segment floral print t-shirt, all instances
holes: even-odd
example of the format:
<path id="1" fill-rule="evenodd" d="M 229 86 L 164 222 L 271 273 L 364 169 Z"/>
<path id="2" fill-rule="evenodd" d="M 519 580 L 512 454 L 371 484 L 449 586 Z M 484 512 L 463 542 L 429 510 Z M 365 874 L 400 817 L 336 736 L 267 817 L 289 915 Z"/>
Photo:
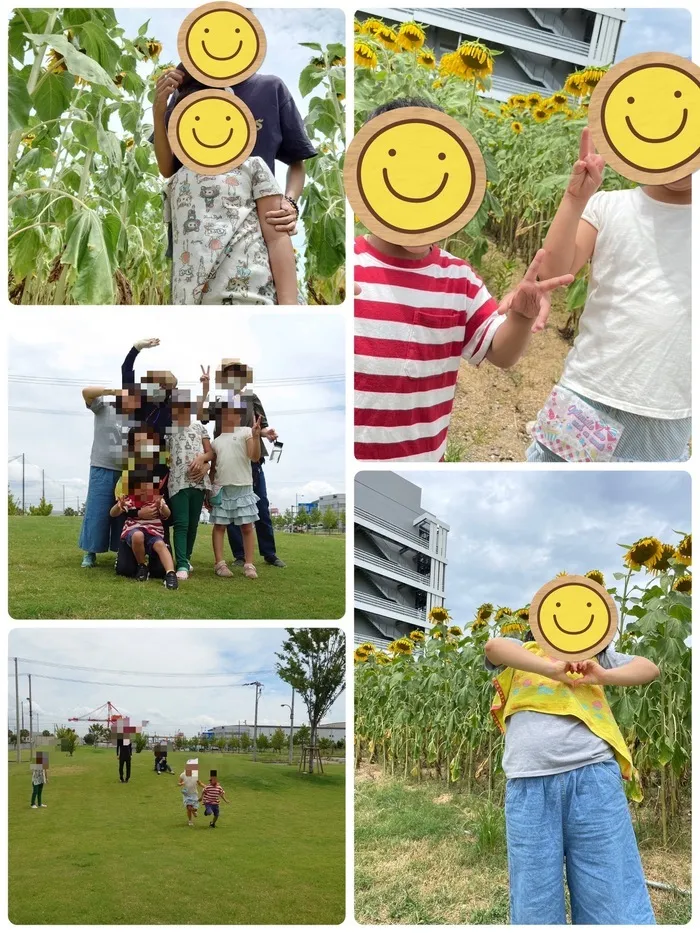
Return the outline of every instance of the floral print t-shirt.
<path id="1" fill-rule="evenodd" d="M 170 456 L 170 467 L 168 479 L 168 491 L 171 498 L 184 488 L 210 489 L 211 485 L 208 474 L 200 482 L 194 482 L 188 473 L 189 466 L 196 456 L 204 452 L 203 439 L 210 437 L 204 425 L 199 422 L 195 422 L 185 427 L 172 426 L 168 433 L 166 443 Z"/>

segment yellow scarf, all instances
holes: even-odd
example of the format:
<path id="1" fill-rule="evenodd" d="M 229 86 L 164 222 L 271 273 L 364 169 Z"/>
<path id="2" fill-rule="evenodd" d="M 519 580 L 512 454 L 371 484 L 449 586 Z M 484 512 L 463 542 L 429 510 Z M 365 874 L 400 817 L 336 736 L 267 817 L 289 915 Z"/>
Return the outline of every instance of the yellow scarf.
<path id="1" fill-rule="evenodd" d="M 527 710 L 556 715 L 574 716 L 583 722 L 592 732 L 610 745 L 614 752 L 624 779 L 630 781 L 630 797 L 637 802 L 643 800 L 638 774 L 633 765 L 631 754 L 610 709 L 602 685 L 586 685 L 574 688 L 543 676 L 509 668 L 492 678 L 496 691 L 491 708 L 492 715 L 501 732 L 505 734 L 505 719 L 517 711 Z M 534 641 L 522 645 L 525 649 L 540 657 L 546 657 L 545 652 Z"/>

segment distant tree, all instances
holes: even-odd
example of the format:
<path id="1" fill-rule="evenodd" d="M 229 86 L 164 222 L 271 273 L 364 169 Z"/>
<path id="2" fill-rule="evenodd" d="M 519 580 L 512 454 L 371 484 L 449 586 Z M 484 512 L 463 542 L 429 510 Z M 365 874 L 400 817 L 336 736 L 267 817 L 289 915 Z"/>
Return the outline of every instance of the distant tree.
<path id="1" fill-rule="evenodd" d="M 203 747 L 206 750 L 210 748 L 212 744 L 212 738 L 208 736 L 204 735 L 200 735 L 198 739 L 199 745 Z"/>
<path id="2" fill-rule="evenodd" d="M 339 517 L 339 526 L 343 529 L 345 528 L 346 522 L 346 514 L 345 510 L 344 510 L 340 512 Z"/>
<path id="3" fill-rule="evenodd" d="M 83 740 L 84 744 L 90 746 L 94 746 L 96 743 L 95 735 L 89 732 L 83 736 Z"/>
<path id="4" fill-rule="evenodd" d="M 9 743 L 13 745 L 16 744 L 17 739 L 16 738 L 16 734 L 10 731 L 9 730 L 9 734 L 8 739 Z"/>
<path id="5" fill-rule="evenodd" d="M 302 724 L 295 732 L 293 741 L 295 745 L 305 745 L 309 744 L 311 734 L 309 726 L 306 724 Z"/>
<path id="6" fill-rule="evenodd" d="M 45 729 L 45 730 L 42 731 L 42 736 L 45 737 L 50 737 L 51 735 L 50 731 Z"/>
<path id="7" fill-rule="evenodd" d="M 21 729 L 20 732 L 20 740 L 23 742 L 28 739 L 30 734 L 28 729 Z"/>
<path id="8" fill-rule="evenodd" d="M 144 733 L 137 733 L 134 742 L 136 753 L 140 753 L 147 747 L 149 739 L 148 735 Z"/>
<path id="9" fill-rule="evenodd" d="M 336 749 L 342 750 L 345 749 L 345 740 L 343 739 L 339 739 L 335 744 Z"/>
<path id="10" fill-rule="evenodd" d="M 105 741 L 105 731 L 106 727 L 100 723 L 94 723 L 88 728 L 88 733 L 94 737 L 94 743 L 96 744 L 101 741 Z M 111 738 L 111 733 L 109 733 L 109 738 Z"/>
<path id="11" fill-rule="evenodd" d="M 309 515 L 305 509 L 299 508 L 296 515 L 295 524 L 300 527 L 306 527 L 309 523 Z"/>
<path id="12" fill-rule="evenodd" d="M 322 519 L 321 513 L 318 506 L 314 506 L 314 507 L 309 514 L 309 523 L 312 525 L 317 525 L 321 523 Z"/>
<path id="13" fill-rule="evenodd" d="M 332 748 L 333 744 L 331 740 L 327 737 L 323 737 L 318 741 L 319 748 L 323 751 L 328 751 Z"/>
<path id="14" fill-rule="evenodd" d="M 315 744 L 317 727 L 345 688 L 345 637 L 342 630 L 331 628 L 287 629 L 288 639 L 282 644 L 282 651 L 275 654 L 282 661 L 275 666 L 278 676 L 296 690 L 306 705 L 311 735 L 311 745 Z M 313 773 L 313 758 L 309 764 L 309 772 Z"/>
<path id="15" fill-rule="evenodd" d="M 265 751 L 270 747 L 270 743 L 267 734 L 261 732 L 257 736 L 256 741 L 257 749 L 260 751 Z"/>
<path id="16" fill-rule="evenodd" d="M 44 497 L 42 497 L 38 506 L 30 506 L 29 511 L 32 516 L 49 516 L 53 510 L 53 504 L 47 503 Z"/>
<path id="17" fill-rule="evenodd" d="M 174 740 L 174 746 L 176 750 L 181 751 L 185 744 L 185 738 L 181 735 L 177 735 Z"/>
<path id="18" fill-rule="evenodd" d="M 8 515 L 23 515 L 24 513 L 18 500 L 14 497 L 8 486 Z"/>
<path id="19" fill-rule="evenodd" d="M 287 740 L 285 733 L 280 727 L 273 734 L 270 740 L 270 745 L 278 754 L 286 744 Z"/>
<path id="20" fill-rule="evenodd" d="M 329 507 L 323 513 L 322 521 L 324 528 L 328 531 L 330 531 L 338 526 L 338 520 L 336 512 Z"/>
<path id="21" fill-rule="evenodd" d="M 78 511 L 78 515 L 82 517 L 85 515 L 86 509 L 86 504 L 87 503 L 83 502 Z"/>
<path id="22" fill-rule="evenodd" d="M 245 732 L 240 735 L 240 746 L 245 753 L 250 747 L 252 743 L 249 733 Z"/>
<path id="23" fill-rule="evenodd" d="M 60 740 L 60 745 L 61 751 L 66 751 L 72 757 L 78 741 L 78 736 L 74 729 L 67 727 L 60 727 L 54 726 L 54 735 Z"/>
<path id="24" fill-rule="evenodd" d="M 233 751 L 238 751 L 241 746 L 240 738 L 237 736 L 232 736 L 229 740 L 228 744 L 229 748 Z"/>
<path id="25" fill-rule="evenodd" d="M 68 506 L 63 510 L 63 515 L 67 517 L 74 517 L 78 516 L 78 512 L 74 509 Z"/>
<path id="26" fill-rule="evenodd" d="M 215 740 L 214 744 L 221 752 L 226 748 L 227 742 L 226 738 L 220 737 Z"/>

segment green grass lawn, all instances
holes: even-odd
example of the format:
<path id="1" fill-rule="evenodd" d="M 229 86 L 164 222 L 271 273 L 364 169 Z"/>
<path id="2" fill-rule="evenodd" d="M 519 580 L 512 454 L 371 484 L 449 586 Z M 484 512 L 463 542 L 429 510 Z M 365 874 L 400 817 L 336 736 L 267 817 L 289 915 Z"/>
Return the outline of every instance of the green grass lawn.
<path id="1" fill-rule="evenodd" d="M 485 795 L 471 795 L 447 788 L 444 782 L 405 782 L 385 777 L 378 768 L 364 767 L 355 781 L 355 918 L 362 924 L 469 924 L 500 925 L 509 924 L 509 895 L 504 813 L 501 807 L 490 806 Z M 642 808 L 635 824 L 646 877 L 685 890 L 691 887 L 690 818 L 666 850 L 662 847 L 654 814 Z M 688 924 L 691 918 L 691 900 L 688 896 L 652 889 L 650 894 L 658 924 Z"/>
<path id="2" fill-rule="evenodd" d="M 234 579 L 214 576 L 210 527 L 201 524 L 192 560 L 197 571 L 175 591 L 167 591 L 160 580 L 150 580 L 143 585 L 114 574 L 114 555 L 98 555 L 98 566 L 90 571 L 80 568 L 82 553 L 77 546 L 81 519 L 66 517 L 9 516 L 9 614 L 15 619 L 302 619 L 341 619 L 345 609 L 345 536 L 277 534 L 278 555 L 288 564 L 284 569 L 273 567 L 256 557 L 258 580 L 247 580 L 237 567 Z"/>
<path id="3" fill-rule="evenodd" d="M 155 775 L 151 752 L 133 755 L 131 782 L 120 784 L 115 751 L 80 747 L 72 758 L 51 748 L 49 780 L 42 797 L 48 809 L 30 809 L 31 779 L 28 761 L 9 763 L 9 920 L 16 924 L 338 924 L 345 914 L 345 792 L 344 767 L 324 763 L 325 775 L 309 775 L 284 765 L 255 763 L 235 754 L 199 754 L 200 776 L 205 783 L 213 766 L 231 804 L 222 803 L 218 826 L 212 831 L 201 807 L 193 828 L 188 826 L 177 780 L 190 753 L 173 751 L 168 757 L 175 774 Z"/>

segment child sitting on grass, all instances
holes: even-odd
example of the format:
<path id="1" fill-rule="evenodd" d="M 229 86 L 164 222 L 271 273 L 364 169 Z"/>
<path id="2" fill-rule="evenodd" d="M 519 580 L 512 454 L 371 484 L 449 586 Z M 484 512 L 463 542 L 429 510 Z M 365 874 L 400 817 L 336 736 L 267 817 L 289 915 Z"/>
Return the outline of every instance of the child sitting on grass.
<path id="1" fill-rule="evenodd" d="M 608 459 L 627 462 L 681 461 L 688 458 L 691 427 L 691 176 L 664 185 L 646 185 L 624 190 L 598 192 L 604 171 L 604 158 L 595 152 L 587 127 L 582 132 L 579 154 L 565 193 L 543 244 L 547 252 L 541 270 L 546 275 L 576 274 L 591 260 L 590 284 L 577 335 L 556 390 L 565 392 L 569 406 L 580 421 L 581 411 L 599 426 L 612 423 L 619 438 Z M 567 460 L 536 439 L 526 453 L 531 462 L 551 462 Z M 546 401 L 537 421 L 545 426 L 552 405 Z"/>
<path id="2" fill-rule="evenodd" d="M 468 263 L 435 245 L 422 247 L 402 247 L 371 234 L 355 239 L 355 278 L 361 292 L 355 299 L 355 456 L 361 460 L 439 461 L 443 460 L 461 358 L 477 366 L 485 359 L 502 369 L 514 365 L 524 354 L 537 321 L 549 312 L 549 292 L 574 280 L 569 273 L 538 282 L 537 276 L 546 255 L 539 251 L 519 284 L 498 304 Z M 438 107 L 423 99 L 398 99 L 374 111 L 369 119 L 402 107 Z"/>
<path id="3" fill-rule="evenodd" d="M 145 555 L 157 554 L 165 571 L 164 586 L 169 589 L 178 589 L 178 582 L 171 554 L 165 542 L 162 519 L 166 519 L 171 515 L 170 510 L 161 495 L 160 486 L 147 473 L 137 470 L 130 474 L 127 482 L 128 494 L 120 496 L 110 511 L 112 518 L 124 513 L 126 517 L 121 537 L 132 550 L 137 562 L 136 581 L 145 582 L 148 578 L 148 568 Z M 149 505 L 156 505 L 158 517 L 147 519 L 138 517 L 139 510 Z"/>
<path id="4" fill-rule="evenodd" d="M 211 828 L 215 828 L 219 817 L 219 800 L 222 799 L 228 803 L 224 790 L 218 782 L 217 773 L 216 769 L 210 772 L 210 782 L 205 786 L 199 801 L 205 803 L 205 815 L 212 815 L 213 819 L 209 824 Z"/>

